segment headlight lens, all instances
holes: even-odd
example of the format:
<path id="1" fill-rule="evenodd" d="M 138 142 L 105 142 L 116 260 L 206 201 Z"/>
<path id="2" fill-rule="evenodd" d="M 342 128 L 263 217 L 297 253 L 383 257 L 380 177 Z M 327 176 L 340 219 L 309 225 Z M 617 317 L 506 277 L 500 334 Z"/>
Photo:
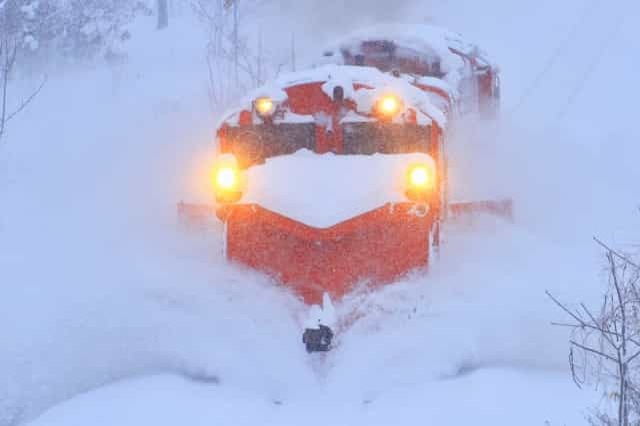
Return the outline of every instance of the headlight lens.
<path id="1" fill-rule="evenodd" d="M 388 117 L 392 117 L 396 115 L 401 111 L 402 107 L 402 102 L 400 98 L 396 95 L 390 94 L 391 95 L 386 95 L 380 98 L 376 104 L 375 108 L 376 112 L 379 116 Z"/>
<path id="2" fill-rule="evenodd" d="M 410 167 L 409 176 L 410 185 L 415 188 L 424 188 L 428 187 L 430 183 L 430 179 L 428 167 L 422 165 L 418 166 Z"/>
<path id="3" fill-rule="evenodd" d="M 223 166 L 218 169 L 216 175 L 216 187 L 221 190 L 226 191 L 231 191 L 237 189 L 239 180 L 238 172 L 236 168 L 231 166 Z"/>
<path id="4" fill-rule="evenodd" d="M 423 202 L 428 200 L 435 187 L 435 173 L 432 166 L 425 164 L 417 164 L 409 167 L 407 174 L 406 191 L 406 195 L 410 200 Z"/>
<path id="5" fill-rule="evenodd" d="M 267 117 L 272 115 L 275 111 L 275 105 L 273 100 L 269 97 L 260 97 L 254 101 L 254 107 L 258 114 L 262 117 Z"/>
<path id="6" fill-rule="evenodd" d="M 223 154 L 217 159 L 212 178 L 216 200 L 223 203 L 233 203 L 239 201 L 242 196 L 243 188 L 243 183 L 238 165 L 237 159 L 231 154 Z"/>

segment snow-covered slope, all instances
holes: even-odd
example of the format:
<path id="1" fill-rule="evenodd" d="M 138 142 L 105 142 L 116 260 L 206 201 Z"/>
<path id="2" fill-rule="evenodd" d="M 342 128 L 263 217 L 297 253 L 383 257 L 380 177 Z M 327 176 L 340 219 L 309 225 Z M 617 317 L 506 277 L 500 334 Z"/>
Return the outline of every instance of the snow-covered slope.
<path id="1" fill-rule="evenodd" d="M 515 196 L 518 220 L 514 226 L 489 219 L 452 228 L 440 261 L 428 277 L 417 276 L 375 294 L 358 294 L 336 307 L 340 313 L 355 312 L 363 315 L 340 337 L 339 348 L 322 359 L 307 356 L 299 340 L 300 302 L 260 276 L 222 264 L 216 233 L 182 233 L 174 220 L 174 202 L 179 199 L 207 199 L 205 180 L 215 120 L 206 103 L 206 68 L 192 23 L 176 23 L 165 38 L 133 47 L 131 64 L 114 74 L 104 71 L 71 71 L 51 76 L 45 90 L 32 107 L 15 121 L 0 160 L 0 425 L 11 425 L 32 420 L 34 425 L 107 424 L 294 424 L 299 423 L 372 424 L 437 422 L 441 424 L 577 424 L 596 395 L 573 387 L 566 366 L 566 331 L 548 326 L 559 314 L 543 295 L 546 288 L 567 300 L 593 300 L 598 292 L 600 272 L 599 253 L 590 240 L 594 234 L 623 245 L 637 240 L 638 131 L 633 120 L 638 92 L 635 75 L 640 55 L 633 18 L 640 8 L 631 1 L 617 9 L 578 0 L 509 2 L 491 0 L 434 4 L 429 14 L 486 48 L 502 67 L 506 111 L 499 127 L 470 126 L 455 144 L 452 178 L 459 194 L 470 196 L 491 187 Z M 577 22 L 577 31 L 521 107 L 513 109 Z M 291 16 L 276 9 L 260 18 L 276 29 Z M 425 12 L 421 2 L 404 2 L 408 15 L 417 20 Z M 315 12 L 314 28 L 345 11 Z M 575 83 L 592 67 L 582 91 Z M 385 14 L 365 15 L 367 25 Z M 327 40 L 341 27 L 334 22 Z"/>

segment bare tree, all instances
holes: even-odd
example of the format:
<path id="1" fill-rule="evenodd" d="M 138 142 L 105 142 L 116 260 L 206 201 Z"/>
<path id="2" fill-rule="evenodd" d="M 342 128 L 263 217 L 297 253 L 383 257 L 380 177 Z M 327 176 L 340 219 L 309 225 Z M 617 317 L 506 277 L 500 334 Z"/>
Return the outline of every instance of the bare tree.
<path id="1" fill-rule="evenodd" d="M 7 36 L 0 39 L 0 92 L 0 142 L 4 135 L 7 123 L 12 115 L 7 113 L 7 104 L 9 80 L 10 73 L 15 63 L 17 49 L 15 45 L 10 43 Z"/>
<path id="2" fill-rule="evenodd" d="M 209 98 L 212 106 L 220 106 L 225 105 L 228 99 L 228 93 L 230 84 L 230 80 L 229 76 L 232 70 L 229 63 L 227 50 L 226 46 L 229 29 L 227 19 L 225 19 L 225 9 L 222 1 L 219 0 L 211 2 L 204 0 L 195 0 L 192 4 L 193 9 L 205 26 L 207 33 L 206 60 L 207 60 L 209 83 Z"/>
<path id="3" fill-rule="evenodd" d="M 169 11 L 168 0 L 156 0 L 157 4 L 157 29 L 161 30 L 169 26 Z"/>
<path id="4" fill-rule="evenodd" d="M 596 312 L 581 302 L 577 307 L 571 308 L 557 299 L 550 292 L 546 293 L 570 318 L 569 323 L 554 323 L 554 325 L 570 327 L 572 331 L 569 356 L 570 366 L 575 383 L 580 386 L 588 382 L 598 383 L 604 386 L 608 399 L 616 402 L 616 410 L 604 408 L 596 411 L 589 419 L 592 425 L 621 426 L 637 425 L 640 420 L 640 290 L 640 269 L 631 257 L 613 249 L 596 239 L 597 243 L 605 249 L 608 284 L 602 303 Z"/>
<path id="5" fill-rule="evenodd" d="M 8 24 L 9 20 L 8 12 L 8 8 L 5 8 L 7 2 L 3 2 L 0 6 L 0 34 L 0 145 L 5 135 L 8 123 L 27 107 L 33 100 L 41 90 L 44 85 L 45 80 L 28 96 L 24 99 L 16 106 L 11 108 L 9 104 L 9 88 L 12 75 L 15 67 L 18 54 L 19 46 L 17 38 L 10 30 L 12 26 Z"/>
<path id="6" fill-rule="evenodd" d="M 280 58 L 271 51 L 265 45 L 262 31 L 250 31 L 246 34 L 242 34 L 242 21 L 260 3 L 256 0 L 246 1 L 240 3 L 236 0 L 192 0 L 193 9 L 204 25 L 208 33 L 206 56 L 209 74 L 209 96 L 212 107 L 216 109 L 226 107 L 231 100 L 250 89 L 261 85 L 270 78 L 277 76 L 291 60 L 289 57 Z"/>

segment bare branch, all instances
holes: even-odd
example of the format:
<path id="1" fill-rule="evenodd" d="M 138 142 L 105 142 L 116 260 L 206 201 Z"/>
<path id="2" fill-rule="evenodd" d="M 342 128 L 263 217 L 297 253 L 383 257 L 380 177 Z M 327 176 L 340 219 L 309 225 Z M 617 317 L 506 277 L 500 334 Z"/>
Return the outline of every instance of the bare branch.
<path id="1" fill-rule="evenodd" d="M 613 362 L 618 363 L 618 359 L 615 358 L 603 352 L 581 344 L 573 340 L 570 340 L 570 343 L 575 346 L 586 351 L 597 355 L 608 360 Z"/>
<path id="2" fill-rule="evenodd" d="M 11 74 L 15 66 L 18 53 L 18 44 L 10 39 L 5 33 L 0 40 L 0 141 L 6 132 L 7 124 L 26 108 L 35 98 L 41 91 L 47 80 L 46 75 L 40 84 L 27 98 L 22 100 L 18 106 L 13 111 L 9 111 L 8 101 L 9 85 Z"/>
<path id="3" fill-rule="evenodd" d="M 640 355 L 640 351 L 639 351 L 635 353 L 626 360 L 626 363 L 630 363 L 631 362 Z"/>
<path id="4" fill-rule="evenodd" d="M 8 114 L 5 121 L 8 122 L 25 109 L 35 98 L 41 91 L 45 85 L 48 79 L 49 78 L 45 75 L 42 80 L 38 87 L 25 99 L 24 99 L 14 111 Z"/>
<path id="5" fill-rule="evenodd" d="M 580 389 L 582 388 L 582 383 L 578 378 L 575 368 L 574 353 L 573 348 L 570 348 L 569 355 L 569 363 L 572 375 L 572 378 L 577 387 Z"/>
<path id="6" fill-rule="evenodd" d="M 596 324 L 595 328 L 602 333 L 602 335 L 607 341 L 611 346 L 617 349 L 617 346 L 610 337 L 610 332 L 599 325 L 599 323 L 589 310 L 584 303 L 580 303 L 582 308 L 589 317 L 593 324 Z M 619 333 L 611 333 L 617 337 Z"/>
<path id="7" fill-rule="evenodd" d="M 564 305 L 560 302 L 547 290 L 545 290 L 546 295 L 559 307 L 566 313 L 569 315 L 580 324 L 580 326 L 586 325 L 585 321 L 576 314 L 570 310 Z"/>
<path id="8" fill-rule="evenodd" d="M 590 324 L 571 324 L 567 323 L 551 322 L 551 325 L 561 327 L 576 329 L 584 329 L 582 328 L 593 330 L 591 331 L 596 331 L 600 333 L 604 333 L 614 337 L 619 338 L 620 334 L 610 330 L 605 330 L 599 327 L 594 326 Z M 639 347 L 640 347 L 640 341 L 633 338 L 627 337 L 628 341 Z"/>
<path id="9" fill-rule="evenodd" d="M 7 118 L 6 120 L 7 114 L 8 90 L 10 74 L 15 63 L 17 51 L 17 45 L 14 44 L 10 46 L 8 38 L 0 39 L 0 89 L 1 93 L 0 100 L 0 141 L 6 130 Z"/>
<path id="10" fill-rule="evenodd" d="M 634 262 L 626 256 L 623 255 L 610 247 L 604 243 L 596 237 L 593 237 L 594 241 L 606 250 L 611 253 L 616 257 L 629 265 L 630 265 L 639 270 L 640 270 L 640 265 Z"/>

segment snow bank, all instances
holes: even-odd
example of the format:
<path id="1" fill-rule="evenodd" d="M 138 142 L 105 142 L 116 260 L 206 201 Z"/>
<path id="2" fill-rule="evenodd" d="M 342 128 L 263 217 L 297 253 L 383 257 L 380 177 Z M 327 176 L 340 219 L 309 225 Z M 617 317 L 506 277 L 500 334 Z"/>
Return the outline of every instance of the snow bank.
<path id="1" fill-rule="evenodd" d="M 303 390 L 288 400 L 272 400 L 258 397 L 249 390 L 230 390 L 207 384 L 194 384 L 175 377 L 155 376 L 117 384 L 82 396 L 51 411 L 47 416 L 31 424 L 41 426 L 80 425 L 84 424 L 133 426 L 151 424 L 162 426 L 179 424 L 204 425 L 214 422 L 221 425 L 289 425 L 304 421 L 307 425 L 348 424 L 384 425 L 390 424 L 421 425 L 426 422 L 451 425 L 472 423 L 482 419 L 482 423 L 501 424 L 508 419 L 518 419 L 518 425 L 538 425 L 552 419 L 578 424 L 582 419 L 581 413 L 565 414 L 566 406 L 576 402 L 557 397 L 571 392 L 572 383 L 560 379 L 555 375 L 544 373 L 533 375 L 510 369 L 488 369 L 466 375 L 456 380 L 445 379 L 427 384 L 417 384 L 400 392 L 390 389 L 388 393 L 364 399 L 346 392 L 319 392 L 314 389 Z M 526 394 L 546 408 L 544 413 L 527 398 L 513 403 L 496 403 L 504 400 L 507 393 Z M 549 385 L 557 390 L 558 394 L 548 392 Z M 487 382 L 493 384 L 488 390 Z"/>

